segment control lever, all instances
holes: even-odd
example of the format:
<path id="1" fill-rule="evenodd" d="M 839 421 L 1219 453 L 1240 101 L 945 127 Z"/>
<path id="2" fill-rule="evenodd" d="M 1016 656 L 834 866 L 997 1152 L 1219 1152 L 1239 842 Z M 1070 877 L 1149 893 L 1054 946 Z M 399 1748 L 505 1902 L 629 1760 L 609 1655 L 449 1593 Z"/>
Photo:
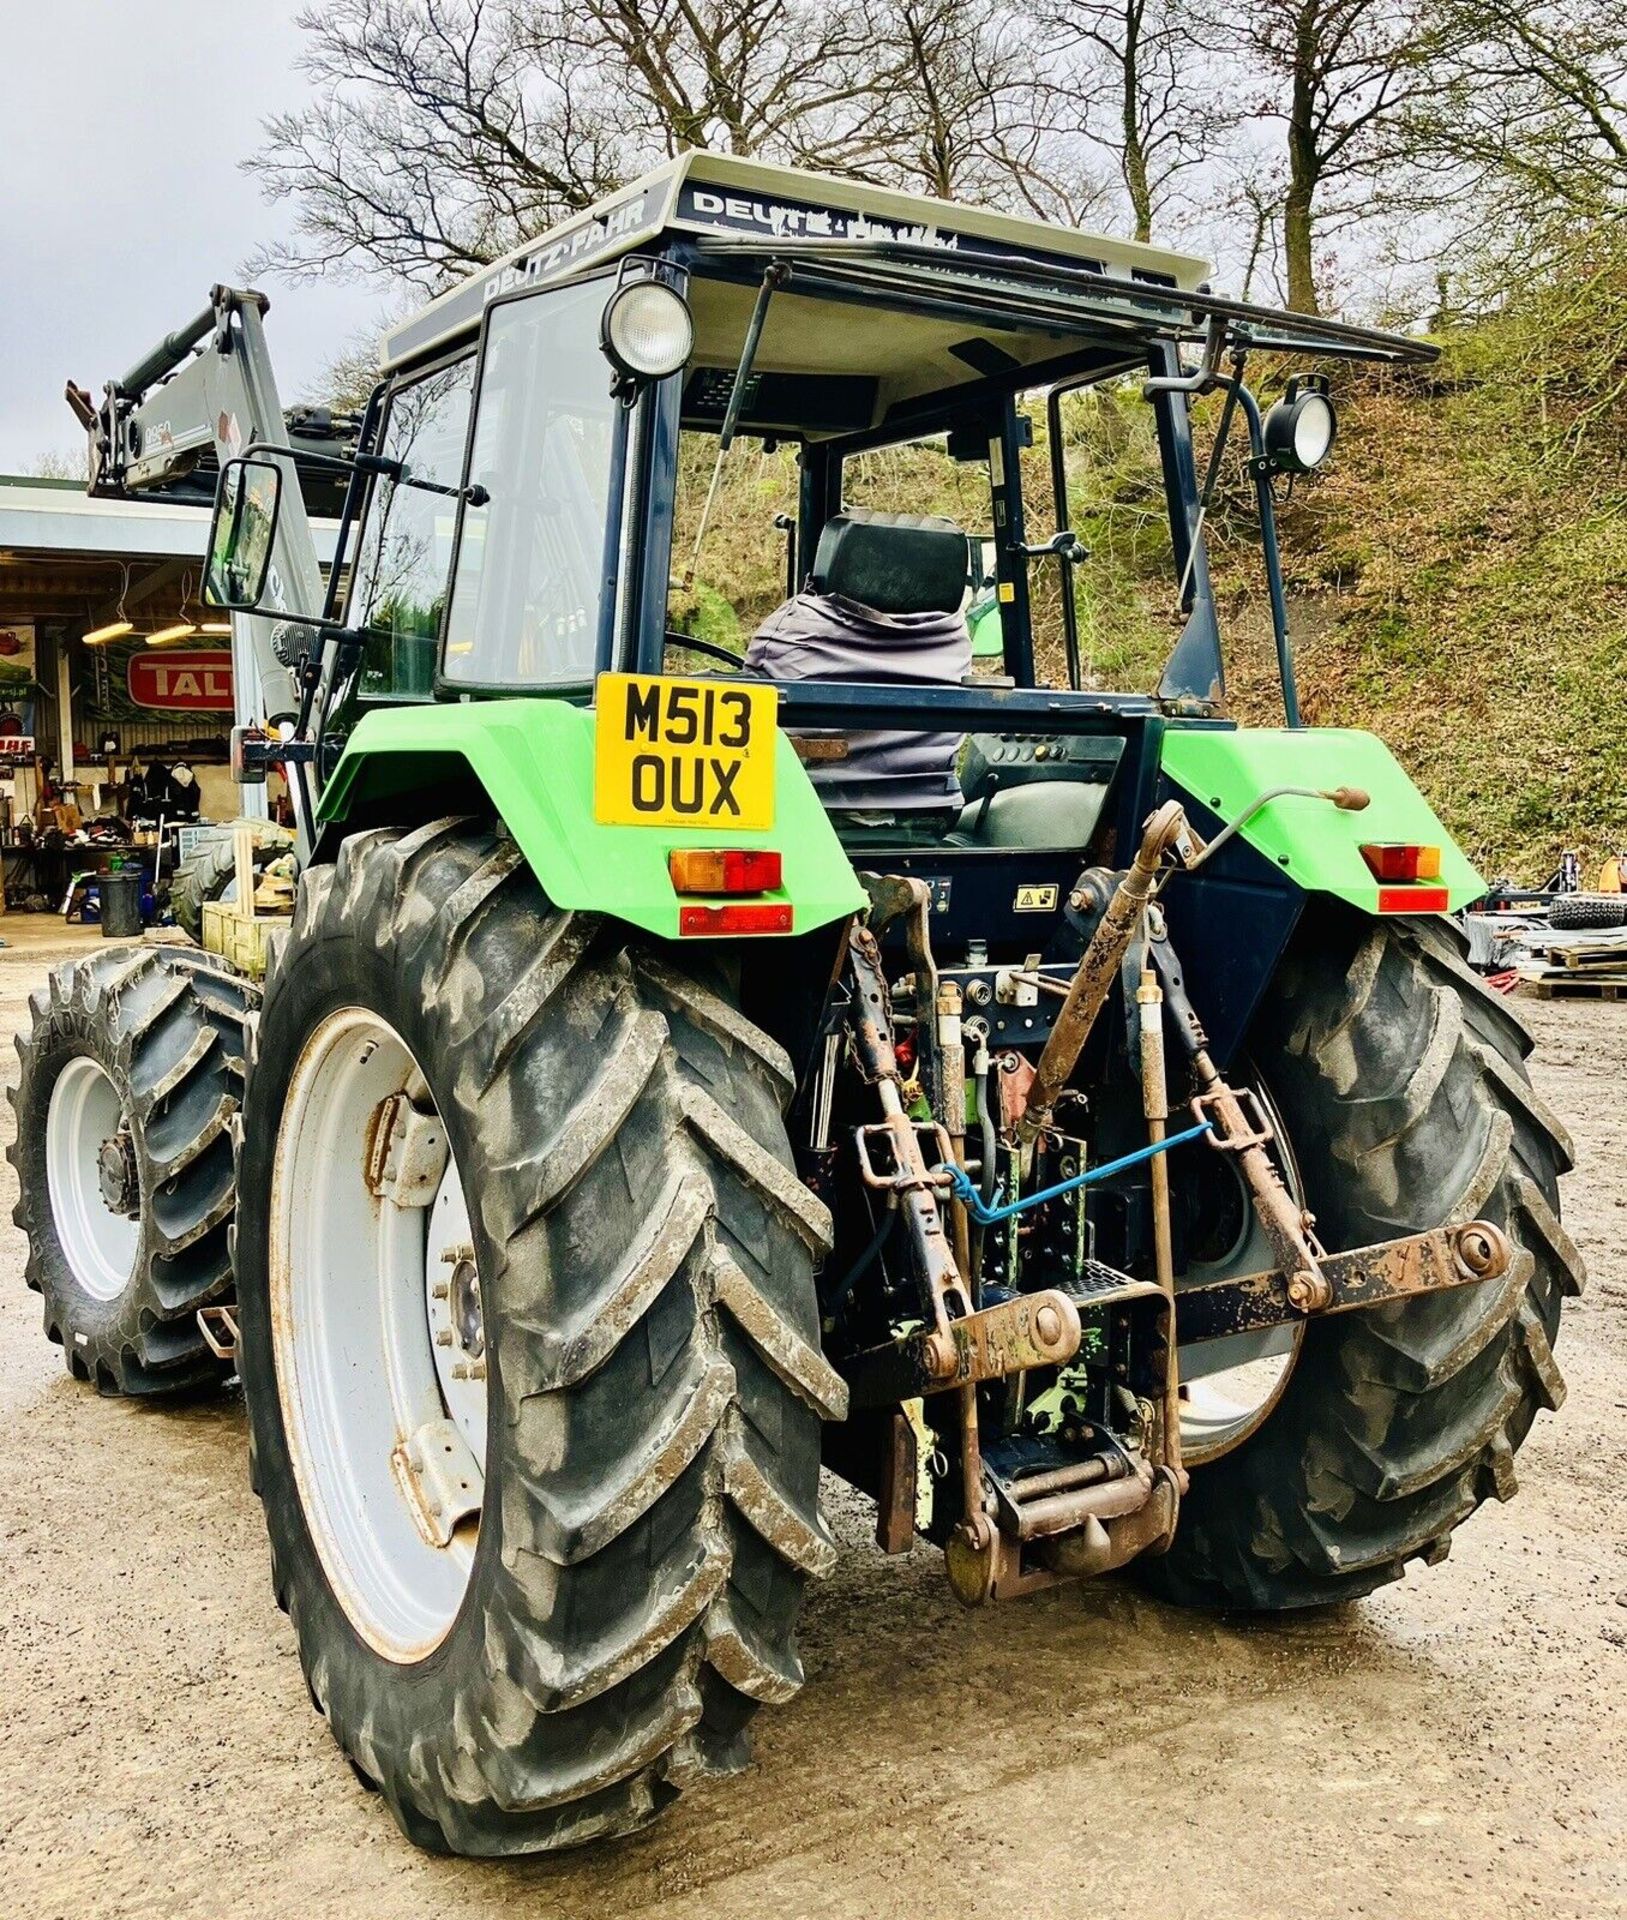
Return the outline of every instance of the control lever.
<path id="1" fill-rule="evenodd" d="M 1347 786 L 1325 791 L 1295 786 L 1279 786 L 1257 796 L 1207 843 L 1188 864 L 1188 871 L 1194 870 L 1203 864 L 1222 846 L 1236 835 L 1256 814 L 1273 801 L 1287 797 L 1325 800 L 1341 811 L 1363 811 L 1371 804 L 1371 796 L 1365 789 Z"/>
<path id="2" fill-rule="evenodd" d="M 1058 558 L 1070 565 L 1081 563 L 1089 558 L 1089 553 L 1072 530 L 1061 530 L 1040 546 L 1013 542 L 1008 547 L 1009 552 L 1031 559 Z"/>

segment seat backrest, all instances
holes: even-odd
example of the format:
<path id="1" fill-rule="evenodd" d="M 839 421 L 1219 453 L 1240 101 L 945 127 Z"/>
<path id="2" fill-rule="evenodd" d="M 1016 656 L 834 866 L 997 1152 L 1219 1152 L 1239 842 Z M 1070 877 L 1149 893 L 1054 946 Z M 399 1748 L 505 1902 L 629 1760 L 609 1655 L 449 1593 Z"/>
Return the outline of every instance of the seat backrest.
<path id="1" fill-rule="evenodd" d="M 887 513 L 854 507 L 833 516 L 822 529 L 814 560 L 813 585 L 820 594 L 838 595 L 885 614 L 958 613 L 966 595 L 970 554 L 965 534 L 948 518 Z"/>

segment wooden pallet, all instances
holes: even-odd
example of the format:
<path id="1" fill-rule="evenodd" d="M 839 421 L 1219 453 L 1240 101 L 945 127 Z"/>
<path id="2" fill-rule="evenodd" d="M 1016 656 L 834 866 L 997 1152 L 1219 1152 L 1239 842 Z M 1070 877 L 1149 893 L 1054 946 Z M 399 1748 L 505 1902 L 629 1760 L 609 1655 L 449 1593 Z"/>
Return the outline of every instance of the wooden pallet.
<path id="1" fill-rule="evenodd" d="M 1599 972 L 1627 978 L 1627 945 L 1613 942 L 1584 948 L 1570 948 L 1536 947 L 1537 955 L 1552 968 L 1563 968 L 1568 972 Z"/>
<path id="2" fill-rule="evenodd" d="M 1544 999 L 1595 999 L 1615 1001 L 1627 998 L 1627 977 L 1602 978 L 1577 969 L 1557 976 L 1551 974 L 1542 978 L 1520 978 L 1517 984 L 1518 992 L 1529 997 Z"/>

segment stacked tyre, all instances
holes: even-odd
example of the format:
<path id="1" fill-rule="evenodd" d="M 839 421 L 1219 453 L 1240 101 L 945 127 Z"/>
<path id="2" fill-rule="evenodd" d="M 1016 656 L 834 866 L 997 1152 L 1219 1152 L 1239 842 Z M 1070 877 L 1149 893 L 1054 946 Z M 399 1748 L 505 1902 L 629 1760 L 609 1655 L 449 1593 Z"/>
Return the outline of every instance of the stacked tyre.
<path id="1" fill-rule="evenodd" d="M 254 865 L 257 878 L 274 862 L 292 851 L 295 837 L 288 829 L 266 820 L 230 822 L 208 830 L 194 841 L 186 857 L 177 865 L 170 889 L 170 905 L 176 922 L 198 945 L 203 943 L 203 906 L 209 902 L 235 898 L 236 881 L 235 834 L 238 827 L 247 824 L 254 833 Z"/>

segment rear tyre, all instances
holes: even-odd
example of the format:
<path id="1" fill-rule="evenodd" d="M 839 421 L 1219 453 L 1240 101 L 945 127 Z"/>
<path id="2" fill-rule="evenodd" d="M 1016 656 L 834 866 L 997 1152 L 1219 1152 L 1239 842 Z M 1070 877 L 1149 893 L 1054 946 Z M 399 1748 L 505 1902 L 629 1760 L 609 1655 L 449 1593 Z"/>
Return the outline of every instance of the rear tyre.
<path id="1" fill-rule="evenodd" d="M 229 1298 L 232 1278 L 227 1240 L 234 1193 L 230 1127 L 242 1093 L 245 1014 L 251 989 L 196 956 L 164 948 L 115 947 L 61 966 L 30 1000 L 31 1030 L 19 1040 L 21 1079 L 11 1095 L 18 1132 L 9 1152 L 21 1193 L 12 1218 L 28 1237 L 27 1283 L 42 1295 L 46 1334 L 63 1346 L 69 1372 L 110 1394 L 152 1396 L 212 1386 L 228 1372 L 207 1346 L 195 1320 L 198 1308 Z"/>
<path id="2" fill-rule="evenodd" d="M 1512 1010 L 1466 967 L 1457 930 L 1442 919 L 1371 924 L 1343 918 L 1306 931 L 1291 950 L 1253 1049 L 1284 1116 L 1324 1244 L 1343 1250 L 1478 1216 L 1502 1226 L 1518 1248 L 1509 1278 L 1309 1324 L 1281 1401 L 1262 1427 L 1233 1452 L 1194 1472 L 1173 1550 L 1141 1565 L 1151 1585 L 1181 1603 L 1274 1610 L 1349 1600 L 1401 1575 L 1408 1561 L 1443 1559 L 1453 1531 L 1488 1497 L 1514 1494 L 1514 1455 L 1539 1409 L 1557 1409 L 1564 1391 L 1552 1352 L 1563 1298 L 1581 1291 L 1582 1261 L 1558 1217 L 1557 1176 L 1572 1165 L 1569 1139 L 1533 1090 L 1522 1064 L 1532 1041 Z"/>
<path id="3" fill-rule="evenodd" d="M 203 940 L 203 907 L 207 902 L 233 898 L 236 889 L 235 826 L 247 824 L 255 831 L 254 862 L 256 876 L 294 848 L 294 835 L 287 829 L 265 819 L 224 824 L 196 840 L 186 858 L 177 865 L 170 889 L 170 905 L 176 923 L 200 946 Z"/>
<path id="4" fill-rule="evenodd" d="M 793 1633 L 806 1577 L 827 1568 L 835 1552 L 817 1511 L 821 1416 L 840 1412 L 843 1388 L 821 1355 L 812 1265 L 828 1244 L 828 1215 L 793 1175 L 781 1111 L 791 1083 L 784 1052 L 738 1012 L 726 986 L 607 922 L 550 908 L 513 843 L 487 826 L 443 821 L 408 833 L 366 832 L 344 842 L 335 868 L 309 870 L 255 1037 L 240 1156 L 242 1361 L 255 1481 L 265 1506 L 277 1596 L 291 1615 L 312 1694 L 346 1753 L 420 1846 L 488 1856 L 556 1848 L 639 1827 L 691 1780 L 745 1764 L 745 1726 L 761 1701 L 787 1699 L 802 1682 Z M 377 1139 L 367 1101 L 399 1091 L 422 1138 L 439 1125 L 467 1214 L 467 1246 L 435 1250 L 445 1173 L 424 1228 L 364 1202 L 363 1158 Z M 442 1407 L 471 1443 L 459 1456 L 462 1517 L 442 1548 L 396 1524 L 418 1481 L 410 1460 L 389 1489 L 389 1396 L 401 1379 L 440 1380 Z M 441 1346 L 397 1312 L 405 1243 L 434 1327 L 439 1274 L 477 1306 L 485 1378 L 476 1410 L 434 1358 L 472 1349 L 468 1314 Z M 352 1515 L 365 1503 L 380 1523 L 358 1533 Z M 415 1617 L 394 1611 L 402 1594 L 423 1597 Z M 345 1392 L 329 1394 L 339 1347 Z M 437 1551 L 460 1563 L 437 1577 Z"/>

